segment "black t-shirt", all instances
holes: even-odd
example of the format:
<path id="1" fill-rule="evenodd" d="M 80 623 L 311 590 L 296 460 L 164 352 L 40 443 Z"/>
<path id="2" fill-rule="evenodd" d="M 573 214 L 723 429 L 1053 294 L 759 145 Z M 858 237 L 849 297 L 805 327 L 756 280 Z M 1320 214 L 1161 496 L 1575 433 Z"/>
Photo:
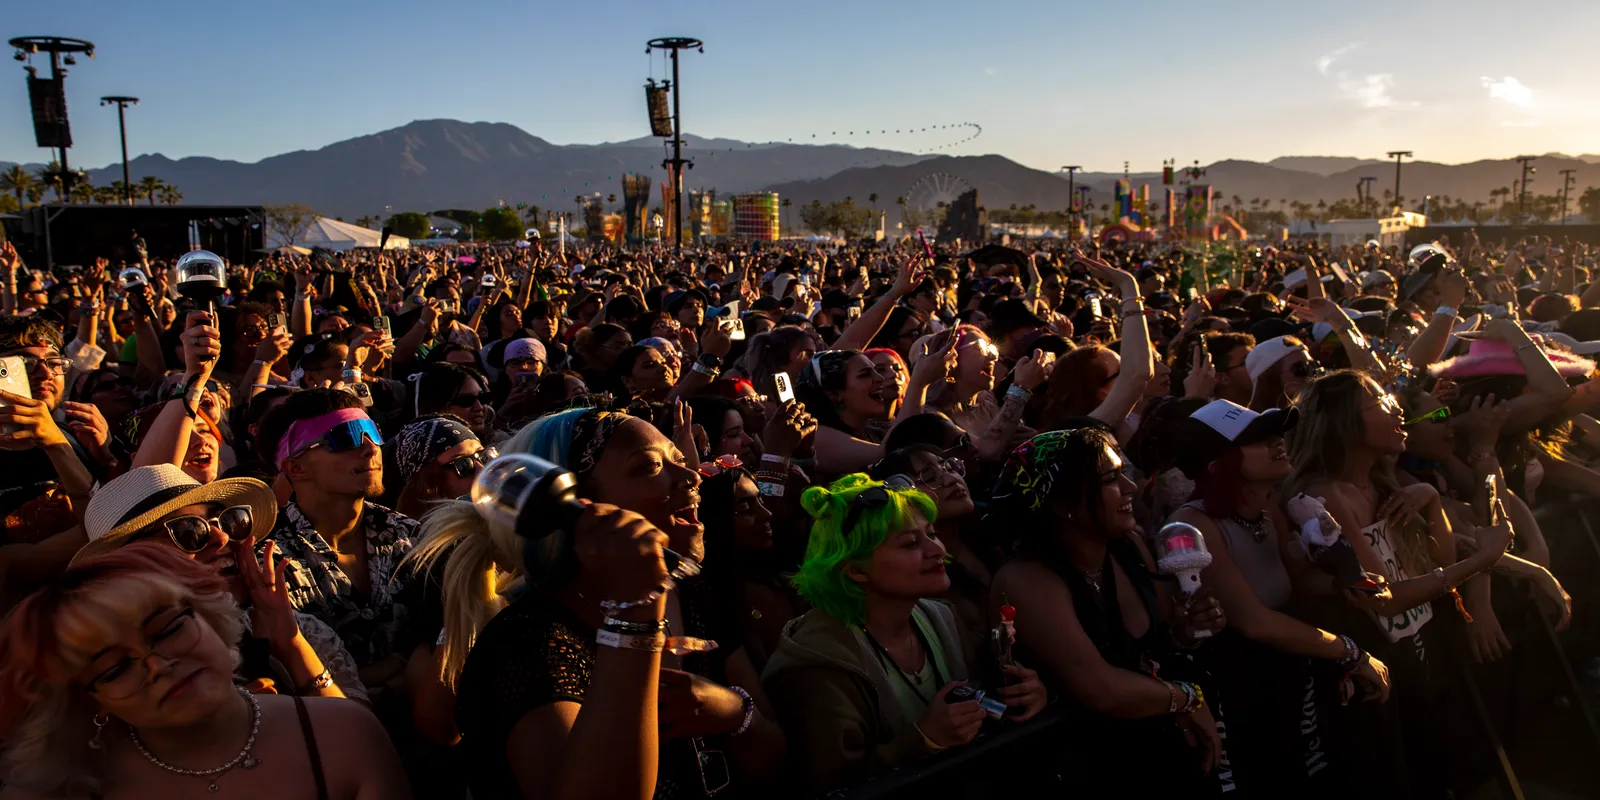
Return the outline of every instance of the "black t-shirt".
<path id="1" fill-rule="evenodd" d="M 566 606 L 540 592 L 532 590 L 495 616 L 477 637 L 457 685 L 456 721 L 467 756 L 470 788 L 475 798 L 497 798 L 521 796 L 506 757 L 506 746 L 512 729 L 526 714 L 546 704 L 567 701 L 583 704 L 598 648 L 594 631 Z M 696 582 L 679 583 L 687 634 L 725 643 L 716 651 L 684 657 L 685 670 L 725 684 L 725 662 L 738 640 L 730 619 Z M 660 800 L 706 796 L 689 740 L 662 741 L 661 765 L 655 795 Z M 721 751 L 726 744 L 710 738 L 708 746 Z"/>

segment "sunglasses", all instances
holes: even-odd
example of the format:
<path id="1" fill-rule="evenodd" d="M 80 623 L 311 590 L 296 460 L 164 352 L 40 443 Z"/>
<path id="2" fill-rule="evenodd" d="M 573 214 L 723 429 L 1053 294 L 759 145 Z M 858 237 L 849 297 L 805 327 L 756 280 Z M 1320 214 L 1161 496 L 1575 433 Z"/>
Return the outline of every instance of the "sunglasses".
<path id="1" fill-rule="evenodd" d="M 1416 418 L 1404 422 L 1404 426 L 1408 427 L 1424 423 L 1431 423 L 1438 424 L 1447 422 L 1451 417 L 1451 412 L 1449 407 L 1445 406 L 1441 407 Z"/>
<path id="2" fill-rule="evenodd" d="M 184 515 L 165 521 L 163 527 L 176 546 L 187 553 L 198 553 L 211 542 L 211 528 L 213 524 L 232 540 L 248 540 L 252 537 L 253 525 L 253 513 L 249 506 L 233 506 L 224 509 L 217 516 L 209 518 L 197 515 Z"/>
<path id="3" fill-rule="evenodd" d="M 498 457 L 498 452 L 493 448 L 486 448 L 475 453 L 455 458 L 443 466 L 449 470 L 457 477 L 463 479 L 475 476 L 479 470 L 488 463 Z"/>
<path id="4" fill-rule="evenodd" d="M 466 409 L 482 403 L 482 393 L 477 394 L 463 394 L 451 399 L 448 403 L 454 407 Z"/>
<path id="5" fill-rule="evenodd" d="M 854 530 L 862 514 L 867 510 L 874 510 L 886 507 L 890 500 L 890 492 L 904 492 L 914 488 L 915 482 L 912 477 L 902 474 L 894 474 L 885 479 L 882 486 L 872 487 L 858 494 L 852 501 L 844 521 L 842 532 L 846 534 Z"/>
<path id="6" fill-rule="evenodd" d="M 91 395 L 105 391 L 111 391 L 123 387 L 132 387 L 134 384 L 132 379 L 127 377 L 119 377 L 114 379 L 98 383 L 92 386 L 86 394 Z"/>
<path id="7" fill-rule="evenodd" d="M 1323 367 L 1318 363 L 1313 361 L 1296 362 L 1290 366 L 1290 371 L 1293 376 L 1299 378 L 1313 378 L 1321 375 L 1324 371 Z"/>
<path id="8" fill-rule="evenodd" d="M 361 447 L 366 440 L 379 447 L 384 444 L 384 440 L 375 423 L 370 418 L 361 418 L 337 425 L 306 447 L 307 450 L 320 446 L 333 453 L 347 452 Z"/>
<path id="9" fill-rule="evenodd" d="M 960 478 L 964 478 L 966 473 L 966 464 L 957 458 L 940 459 L 936 465 L 920 472 L 914 476 L 915 480 L 922 485 L 933 486 L 941 484 L 945 475 L 950 475 Z"/>

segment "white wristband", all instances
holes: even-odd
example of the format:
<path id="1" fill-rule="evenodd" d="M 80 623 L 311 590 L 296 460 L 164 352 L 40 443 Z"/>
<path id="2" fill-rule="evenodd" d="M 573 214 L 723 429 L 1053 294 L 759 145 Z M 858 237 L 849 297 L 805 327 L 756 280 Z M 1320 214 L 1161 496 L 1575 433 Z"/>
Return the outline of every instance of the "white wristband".
<path id="1" fill-rule="evenodd" d="M 1435 311 L 1435 316 L 1442 315 L 1453 317 L 1459 316 L 1459 312 L 1456 308 L 1445 305 L 1440 305 Z"/>

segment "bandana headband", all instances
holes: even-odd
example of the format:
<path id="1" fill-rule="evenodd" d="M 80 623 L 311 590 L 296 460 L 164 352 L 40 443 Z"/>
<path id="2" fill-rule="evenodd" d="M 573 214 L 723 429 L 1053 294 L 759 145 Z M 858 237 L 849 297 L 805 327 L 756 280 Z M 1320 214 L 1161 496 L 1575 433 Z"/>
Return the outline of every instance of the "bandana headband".
<path id="1" fill-rule="evenodd" d="M 357 408 L 347 408 L 330 412 L 317 417 L 297 421 L 291 424 L 280 441 L 276 456 L 276 462 L 280 471 L 287 460 L 299 454 L 322 438 L 328 432 L 339 425 L 356 420 L 368 418 L 364 410 Z"/>
<path id="2" fill-rule="evenodd" d="M 429 462 L 463 442 L 478 439 L 461 421 L 450 417 L 441 416 L 417 421 L 407 426 L 394 439 L 394 452 L 401 482 L 408 482 Z"/>

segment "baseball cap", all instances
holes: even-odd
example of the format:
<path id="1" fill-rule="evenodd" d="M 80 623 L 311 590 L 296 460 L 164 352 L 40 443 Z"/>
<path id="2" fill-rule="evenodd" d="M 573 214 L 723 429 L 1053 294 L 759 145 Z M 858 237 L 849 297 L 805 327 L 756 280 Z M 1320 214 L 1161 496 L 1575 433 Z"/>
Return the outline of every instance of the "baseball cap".
<path id="1" fill-rule="evenodd" d="M 710 304 L 707 294 L 699 288 L 691 288 L 684 290 L 672 292 L 664 298 L 663 307 L 668 313 L 676 314 L 688 298 L 697 297 L 701 302 L 703 308 L 708 308 Z"/>
<path id="2" fill-rule="evenodd" d="M 1298 409 L 1273 409 L 1258 413 L 1231 401 L 1218 399 L 1208 403 L 1180 423 L 1178 438 L 1178 466 L 1191 480 L 1202 474 L 1210 464 L 1229 450 L 1283 435 L 1297 423 L 1299 415 Z"/>
<path id="3" fill-rule="evenodd" d="M 1247 371 L 1252 380 L 1256 380 L 1276 363 L 1293 353 L 1304 348 L 1302 343 L 1287 336 L 1280 336 L 1259 342 L 1247 357 L 1245 362 Z"/>
<path id="4" fill-rule="evenodd" d="M 1048 322 L 1029 309 L 1023 300 L 1007 300 L 995 304 L 989 313 L 990 321 L 989 329 L 992 336 L 1001 336 L 1022 328 L 1047 326 Z"/>

